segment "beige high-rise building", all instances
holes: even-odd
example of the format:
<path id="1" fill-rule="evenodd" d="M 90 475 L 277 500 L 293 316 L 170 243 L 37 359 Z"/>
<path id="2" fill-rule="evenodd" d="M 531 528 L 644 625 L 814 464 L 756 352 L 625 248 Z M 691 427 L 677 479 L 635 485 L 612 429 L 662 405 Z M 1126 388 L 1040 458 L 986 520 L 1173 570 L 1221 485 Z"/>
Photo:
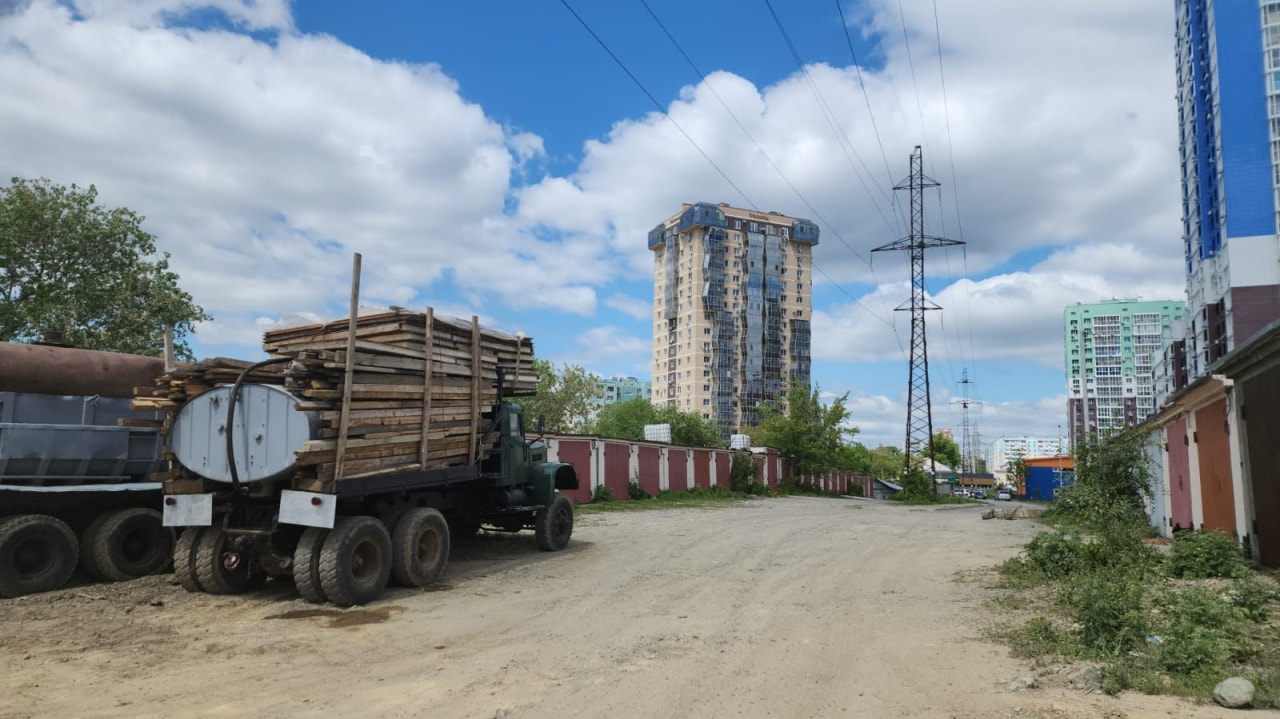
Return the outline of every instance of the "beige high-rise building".
<path id="1" fill-rule="evenodd" d="M 718 204 L 684 204 L 682 210 L 655 227 L 649 234 L 648 245 L 655 254 L 654 332 L 652 402 L 656 405 L 671 405 L 717 422 L 723 434 L 739 432 L 758 423 L 758 406 L 769 400 L 784 404 L 788 383 L 792 380 L 807 386 L 810 380 L 812 253 L 820 232 L 813 222 L 772 212 L 762 213 Z"/>

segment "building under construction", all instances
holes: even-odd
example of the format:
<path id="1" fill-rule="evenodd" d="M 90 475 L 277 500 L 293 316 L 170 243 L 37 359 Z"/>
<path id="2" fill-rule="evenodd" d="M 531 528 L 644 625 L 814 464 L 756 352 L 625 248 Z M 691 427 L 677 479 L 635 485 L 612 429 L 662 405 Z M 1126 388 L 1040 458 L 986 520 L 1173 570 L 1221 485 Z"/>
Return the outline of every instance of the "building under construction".
<path id="1" fill-rule="evenodd" d="M 685 204 L 682 209 L 649 232 L 648 246 L 655 253 L 654 282 L 653 404 L 677 407 L 716 422 L 724 435 L 754 426 L 759 421 L 758 406 L 767 401 L 783 402 L 790 379 L 807 386 L 810 380 L 811 256 L 819 234 L 817 225 L 807 220 L 707 203 Z"/>

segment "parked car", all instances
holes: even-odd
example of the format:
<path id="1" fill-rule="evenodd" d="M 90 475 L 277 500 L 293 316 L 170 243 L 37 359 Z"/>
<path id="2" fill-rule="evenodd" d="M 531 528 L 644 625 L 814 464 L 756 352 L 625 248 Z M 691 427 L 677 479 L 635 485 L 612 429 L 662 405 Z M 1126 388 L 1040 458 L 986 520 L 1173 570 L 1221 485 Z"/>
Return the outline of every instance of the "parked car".
<path id="1" fill-rule="evenodd" d="M 1012 493 L 1006 489 L 1002 489 L 997 492 L 996 499 L 999 501 L 1012 501 Z"/>
<path id="2" fill-rule="evenodd" d="M 979 489 L 980 490 L 975 490 L 973 494 L 973 498 L 978 499 L 987 499 L 987 494 L 985 490 Z"/>

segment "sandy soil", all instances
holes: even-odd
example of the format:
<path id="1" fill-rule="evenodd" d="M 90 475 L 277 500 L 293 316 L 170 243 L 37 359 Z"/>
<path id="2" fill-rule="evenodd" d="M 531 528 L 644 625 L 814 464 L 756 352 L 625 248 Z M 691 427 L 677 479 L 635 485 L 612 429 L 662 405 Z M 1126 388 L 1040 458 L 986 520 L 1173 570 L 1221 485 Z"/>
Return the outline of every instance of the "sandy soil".
<path id="1" fill-rule="evenodd" d="M 690 509 L 583 516 L 568 550 L 551 555 L 536 551 L 531 535 L 489 535 L 458 545 L 442 584 L 429 591 L 394 589 L 375 605 L 344 611 L 304 604 L 285 582 L 240 598 L 187 594 L 166 576 L 113 585 L 83 584 L 49 594 L 0 601 L 0 717 L 506 717 L 879 717 L 1014 718 L 1228 717 L 1236 712 L 1174 699 L 1127 694 L 1114 698 L 1058 686 L 1013 693 L 1003 683 L 1032 670 L 981 636 L 991 619 L 981 582 L 963 580 L 1015 553 L 1037 529 L 1030 521 L 980 521 L 978 507 L 915 509 L 868 501 L 792 498 L 755 501 L 724 509 Z"/>

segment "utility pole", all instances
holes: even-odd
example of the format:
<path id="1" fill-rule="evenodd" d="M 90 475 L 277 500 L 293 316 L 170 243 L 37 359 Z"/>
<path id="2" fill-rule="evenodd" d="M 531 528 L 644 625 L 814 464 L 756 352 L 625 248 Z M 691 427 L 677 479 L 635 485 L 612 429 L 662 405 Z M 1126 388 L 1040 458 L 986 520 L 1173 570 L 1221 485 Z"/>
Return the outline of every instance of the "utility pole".
<path id="1" fill-rule="evenodd" d="M 962 371 L 961 390 L 961 400 L 952 400 L 959 403 L 962 409 L 961 432 L 961 451 L 962 463 L 961 470 L 962 474 L 977 474 L 975 445 L 980 445 L 979 436 L 976 424 L 970 421 L 969 410 L 971 405 L 981 406 L 983 402 L 969 398 L 969 386 L 975 383 L 967 377 L 967 368 Z"/>
<path id="2" fill-rule="evenodd" d="M 965 244 L 959 241 L 924 234 L 924 213 L 923 202 L 925 189 L 940 186 L 938 182 L 924 175 L 921 146 L 916 145 L 910 157 L 910 176 L 894 187 L 894 191 L 907 190 L 910 198 L 910 234 L 906 237 L 873 249 L 872 252 L 889 251 L 904 251 L 909 252 L 912 276 L 912 293 L 909 302 L 901 304 L 896 311 L 911 311 L 911 346 L 909 368 L 904 477 L 909 470 L 912 455 L 918 453 L 922 444 L 927 443 L 929 457 L 934 456 L 925 319 L 925 312 L 942 308 L 926 298 L 924 282 L 925 276 L 924 268 L 925 250 L 931 248 Z"/>

